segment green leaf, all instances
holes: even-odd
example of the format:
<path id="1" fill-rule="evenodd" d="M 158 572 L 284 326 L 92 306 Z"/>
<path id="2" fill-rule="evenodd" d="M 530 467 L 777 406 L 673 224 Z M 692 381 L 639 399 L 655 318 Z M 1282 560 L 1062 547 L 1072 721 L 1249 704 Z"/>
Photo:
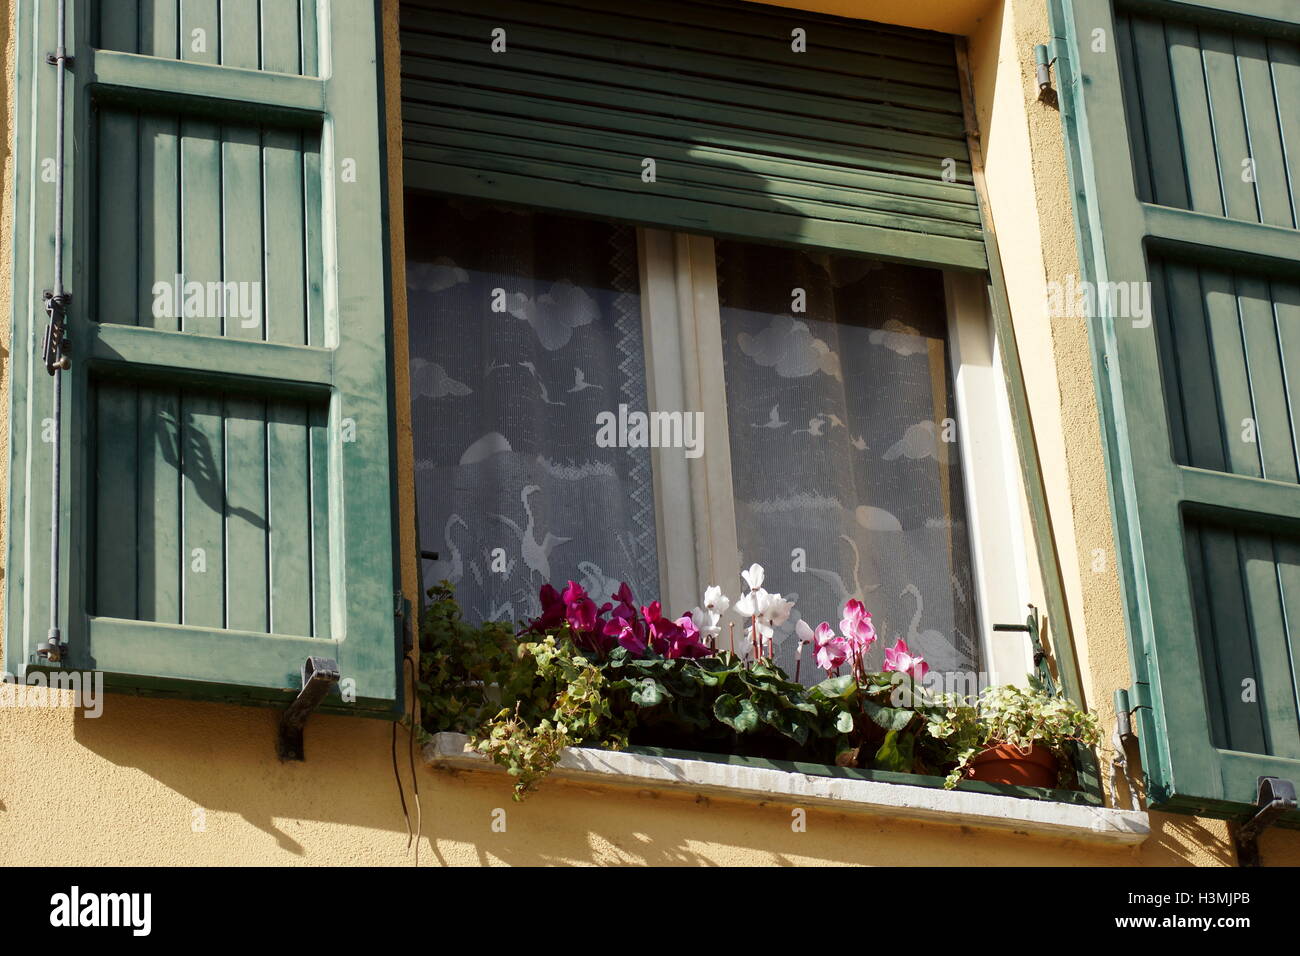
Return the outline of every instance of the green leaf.
<path id="1" fill-rule="evenodd" d="M 758 726 L 758 711 L 750 700 L 739 700 L 732 694 L 723 694 L 715 701 L 713 709 L 715 717 L 738 732 L 743 733 L 751 732 Z"/>
<path id="2" fill-rule="evenodd" d="M 811 727 L 800 718 L 796 716 L 787 721 L 787 726 L 780 727 L 781 732 L 801 746 L 805 746 L 811 733 Z"/>
<path id="3" fill-rule="evenodd" d="M 896 730 L 890 730 L 876 754 L 874 764 L 877 769 L 902 773 L 910 772 L 913 762 L 913 753 L 915 738 L 913 734 L 901 734 Z"/>
<path id="4" fill-rule="evenodd" d="M 664 700 L 664 691 L 660 684 L 651 678 L 646 678 L 637 682 L 631 696 L 632 703 L 640 707 L 654 707 Z"/>
<path id="5" fill-rule="evenodd" d="M 854 719 L 850 712 L 841 710 L 836 718 L 835 726 L 837 731 L 842 734 L 850 734 L 854 729 Z"/>
<path id="6" fill-rule="evenodd" d="M 850 699 L 857 690 L 857 686 L 851 674 L 825 679 L 812 689 L 828 699 Z"/>
<path id="7" fill-rule="evenodd" d="M 901 731 L 911 722 L 916 712 L 902 708 L 894 708 L 881 705 L 869 699 L 863 699 L 863 708 L 868 717 L 879 726 L 888 731 Z"/>

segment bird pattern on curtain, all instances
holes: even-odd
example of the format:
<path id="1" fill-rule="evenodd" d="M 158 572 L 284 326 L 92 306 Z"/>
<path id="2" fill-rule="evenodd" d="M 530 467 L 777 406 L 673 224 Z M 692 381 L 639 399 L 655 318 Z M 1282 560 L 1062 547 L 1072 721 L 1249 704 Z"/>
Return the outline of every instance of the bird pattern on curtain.
<path id="1" fill-rule="evenodd" d="M 596 414 L 619 405 L 647 407 L 635 230 L 629 227 L 454 200 L 420 197 L 411 199 L 407 212 L 410 360 L 420 533 L 424 549 L 438 551 L 438 561 L 424 561 L 424 585 L 451 580 L 468 618 L 511 621 L 539 614 L 538 589 L 545 582 L 579 581 L 594 595 L 609 595 L 625 580 L 644 602 L 656 599 L 659 587 L 650 458 L 647 449 L 597 447 Z"/>
<path id="2" fill-rule="evenodd" d="M 970 549 L 948 353 L 942 273 L 932 270 L 826 253 L 719 240 L 716 248 L 736 521 L 742 564 L 761 563 L 774 587 L 799 596 L 790 620 L 776 634 L 777 661 L 793 673 L 796 621 L 837 623 L 845 600 L 860 599 L 872 613 L 881 639 L 871 650 L 867 665 L 878 669 L 885 648 L 901 637 L 937 671 L 971 673 L 979 670 Z M 805 666 L 813 681 L 825 676 Z"/>

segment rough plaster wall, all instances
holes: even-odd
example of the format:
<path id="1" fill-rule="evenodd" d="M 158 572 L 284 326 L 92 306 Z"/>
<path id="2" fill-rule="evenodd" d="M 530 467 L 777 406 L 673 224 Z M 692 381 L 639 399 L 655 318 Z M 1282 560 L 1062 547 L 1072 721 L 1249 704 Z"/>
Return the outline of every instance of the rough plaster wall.
<path id="1" fill-rule="evenodd" d="M 70 707 L 15 710 L 0 706 L 0 864 L 335 864 L 410 865 L 413 860 L 392 774 L 389 724 L 338 717 L 314 717 L 307 727 L 305 764 L 279 764 L 273 752 L 274 713 L 262 709 L 115 697 L 99 720 L 76 716 Z M 419 772 L 424 835 L 420 863 L 478 864 L 682 863 L 704 865 L 790 863 L 865 864 L 951 863 L 1108 865 L 1135 862 L 1132 850 L 1095 848 L 1018 836 L 993 836 L 957 826 L 919 826 L 811 809 L 805 834 L 792 832 L 790 808 L 704 800 L 685 795 L 551 785 L 523 804 L 512 804 L 507 781 L 498 775 Z M 506 833 L 492 832 L 492 813 L 506 809 Z M 194 832 L 195 809 L 203 809 L 204 832 Z M 49 807 L 58 807 L 59 826 L 47 826 Z"/>
<path id="2" fill-rule="evenodd" d="M 392 725 L 381 721 L 316 716 L 307 728 L 307 762 L 284 766 L 273 757 L 274 711 L 210 704 L 110 696 L 99 720 L 76 715 L 68 705 L 15 708 L 12 688 L 0 688 L 0 864 L 253 864 L 354 863 L 408 865 L 413 862 L 391 759 Z M 922 864 L 926 863 L 1099 865 L 1221 862 L 1230 857 L 1221 823 L 1155 815 L 1153 837 L 1141 849 L 1105 849 L 1072 843 L 812 810 L 806 834 L 791 832 L 789 809 L 642 791 L 553 785 L 522 805 L 511 804 L 503 779 L 470 773 L 453 776 L 419 768 L 423 863 Z M 994 203 L 1004 230 L 1023 218 L 1036 230 L 1038 215 L 1068 223 L 1059 139 L 1052 141 L 1055 117 L 1037 117 L 1025 76 L 1039 0 L 1013 0 L 1025 26 L 1011 35 L 1003 18 L 976 20 L 981 5 L 937 0 L 822 2 L 818 9 L 912 25 L 986 32 L 971 45 L 982 99 L 994 103 L 1011 127 L 1028 125 L 1033 174 L 1016 180 L 1032 208 Z M 1034 383 L 1035 414 L 1044 401 L 1065 433 L 1085 438 L 1083 457 L 1059 447 L 1054 460 L 1059 483 L 1083 481 L 1059 521 L 1079 525 L 1078 510 L 1105 515 L 1105 484 L 1086 442 L 1097 443 L 1090 368 L 1075 331 L 1065 327 L 1036 345 L 1053 375 Z M 385 59 L 390 90 L 388 130 L 399 467 L 409 474 L 411 453 L 406 351 L 399 104 L 391 95 L 397 74 L 395 0 L 385 0 Z M 1092 695 L 1108 703 L 1110 688 L 1127 682 L 1122 624 L 1108 623 L 1106 583 L 1078 581 L 1094 647 L 1087 659 Z M 1031 306 L 1033 284 L 1072 269 L 1073 235 L 1044 221 L 1041 238 L 1016 244 L 1033 279 L 1019 291 L 1018 325 L 1043 324 Z M 11 21 L 1 24 L 4 53 L 3 209 L 0 213 L 0 315 L 10 311 L 13 169 L 8 131 L 13 129 Z M 403 590 L 416 594 L 413 489 L 405 482 L 400 491 Z M 1263 843 L 1266 863 L 1300 862 L 1300 843 L 1295 834 L 1271 833 Z M 9 322 L 0 322 L 0 353 L 6 398 Z M 398 735 L 408 803 L 414 808 L 404 733 Z M 491 832 L 491 812 L 498 806 L 507 810 L 507 833 Z M 50 806 L 59 808 L 59 827 L 46 826 Z M 7 462 L 7 434 L 0 428 L 0 462 Z M 194 830 L 196 808 L 203 811 L 204 831 Z M 1091 542 L 1081 528 L 1077 553 Z"/>

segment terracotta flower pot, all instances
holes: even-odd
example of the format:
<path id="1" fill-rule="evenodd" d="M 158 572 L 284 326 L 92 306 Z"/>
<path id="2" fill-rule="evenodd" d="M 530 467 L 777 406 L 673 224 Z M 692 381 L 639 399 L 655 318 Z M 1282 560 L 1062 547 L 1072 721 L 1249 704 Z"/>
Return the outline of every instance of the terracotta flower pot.
<path id="1" fill-rule="evenodd" d="M 1005 743 L 991 746 L 973 758 L 966 771 L 966 776 L 970 779 L 993 783 L 1044 788 L 1052 788 L 1057 785 L 1059 768 L 1057 758 L 1048 747 L 1035 743 L 1025 752 L 1013 745 Z"/>

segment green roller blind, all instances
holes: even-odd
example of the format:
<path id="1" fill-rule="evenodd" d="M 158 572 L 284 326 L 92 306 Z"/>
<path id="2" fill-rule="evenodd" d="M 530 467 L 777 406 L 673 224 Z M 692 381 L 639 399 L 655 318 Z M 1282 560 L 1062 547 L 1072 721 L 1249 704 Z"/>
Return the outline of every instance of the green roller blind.
<path id="1" fill-rule="evenodd" d="M 941 267 L 983 269 L 986 261 L 966 142 L 952 38 L 739 2 L 602 3 L 595 0 L 487 0 L 469 5 L 448 0 L 407 0 L 401 10 L 404 164 L 407 187 L 612 217 L 677 229 L 845 250 Z"/>
<path id="2" fill-rule="evenodd" d="M 102 670 L 110 688 L 256 702 L 285 701 L 299 690 L 301 665 L 309 655 L 337 659 L 345 693 L 330 704 L 350 712 L 390 712 L 398 696 L 399 639 L 395 632 L 383 177 L 376 3 L 286 0 L 273 15 L 255 0 L 70 3 L 68 39 L 76 60 L 68 81 L 66 234 L 73 367 L 65 374 L 62 603 L 68 668 Z M 6 630 L 9 671 L 41 666 L 34 652 L 47 630 L 49 572 L 50 380 L 40 362 L 40 290 L 51 284 L 53 192 L 41 158 L 53 155 L 55 70 L 43 59 L 56 45 L 53 0 L 18 3 L 17 223 Z"/>
<path id="3" fill-rule="evenodd" d="M 1300 8 L 1275 0 L 1112 3 L 1108 0 L 1055 0 L 1058 63 L 1088 281 L 1123 284 L 1098 291 L 1102 314 L 1092 323 L 1130 625 L 1144 763 L 1152 805 L 1220 816 L 1235 815 L 1254 802 L 1259 775 L 1300 780 L 1300 439 L 1300 75 Z M 1144 289 L 1151 297 L 1148 312 L 1130 307 Z"/>

